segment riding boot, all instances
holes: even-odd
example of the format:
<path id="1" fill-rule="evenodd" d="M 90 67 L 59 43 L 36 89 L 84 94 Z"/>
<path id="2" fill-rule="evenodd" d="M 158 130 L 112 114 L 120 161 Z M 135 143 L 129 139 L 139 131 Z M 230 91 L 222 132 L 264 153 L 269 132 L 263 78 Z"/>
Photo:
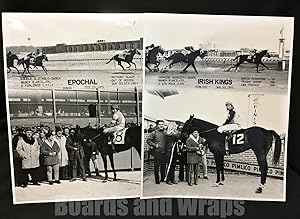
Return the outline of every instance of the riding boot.
<path id="1" fill-rule="evenodd" d="M 230 138 L 231 137 L 226 136 L 225 141 L 225 151 L 226 155 L 230 156 L 228 155 L 230 155 L 229 151 L 229 147 L 228 142 Z"/>
<path id="2" fill-rule="evenodd" d="M 111 147 L 113 152 L 117 152 L 116 151 L 114 143 L 114 135 L 112 132 L 109 136 L 109 139 L 111 143 Z"/>

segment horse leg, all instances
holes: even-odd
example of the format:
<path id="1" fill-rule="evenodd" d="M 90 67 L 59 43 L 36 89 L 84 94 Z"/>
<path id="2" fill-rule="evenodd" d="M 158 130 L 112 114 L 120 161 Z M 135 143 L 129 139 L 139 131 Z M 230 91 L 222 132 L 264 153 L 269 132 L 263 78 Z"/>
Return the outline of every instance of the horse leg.
<path id="1" fill-rule="evenodd" d="M 42 67 L 43 69 L 46 74 L 48 74 L 47 71 L 47 70 L 43 65 Z"/>
<path id="2" fill-rule="evenodd" d="M 257 73 L 259 73 L 259 69 L 258 66 L 259 68 L 259 63 L 256 64 Z"/>
<path id="3" fill-rule="evenodd" d="M 187 68 L 192 64 L 187 64 L 187 66 L 179 73 L 186 73 L 187 71 L 186 72 Z"/>
<path id="4" fill-rule="evenodd" d="M 222 185 L 224 185 L 225 178 L 224 173 L 224 156 L 222 156 L 221 159 L 221 180 L 219 184 Z"/>
<path id="5" fill-rule="evenodd" d="M 160 63 L 158 60 L 155 65 L 155 66 L 157 70 L 158 71 L 159 71 L 159 67 Z"/>
<path id="6" fill-rule="evenodd" d="M 11 71 L 10 67 L 8 67 L 8 70 L 10 70 L 6 73 L 10 73 Z"/>
<path id="7" fill-rule="evenodd" d="M 237 68 L 239 67 L 241 63 L 237 63 L 235 66 L 236 71 L 237 73 Z"/>
<path id="8" fill-rule="evenodd" d="M 127 61 L 128 66 L 125 68 L 130 68 L 131 66 L 132 65 L 128 62 Z"/>
<path id="9" fill-rule="evenodd" d="M 204 67 L 205 69 L 206 67 L 206 65 L 204 59 L 202 59 Z"/>
<path id="10" fill-rule="evenodd" d="M 266 68 L 269 70 L 270 70 L 270 68 L 264 64 L 264 63 L 260 61 L 260 65 L 261 64 Z"/>
<path id="11" fill-rule="evenodd" d="M 108 155 L 110 160 L 111 165 L 114 175 L 113 181 L 117 181 L 115 167 L 114 166 L 114 162 L 113 153 L 112 153 Z"/>
<path id="12" fill-rule="evenodd" d="M 19 75 L 19 70 L 14 66 L 12 66 L 13 68 L 17 70 L 17 71 Z"/>
<path id="13" fill-rule="evenodd" d="M 197 71 L 197 70 L 194 63 L 191 64 L 197 74 L 199 74 Z"/>
<path id="14" fill-rule="evenodd" d="M 107 157 L 106 156 L 108 155 L 104 154 L 101 153 L 101 155 L 103 162 L 105 173 L 105 177 L 103 181 L 103 183 L 106 183 L 108 179 L 107 163 Z"/>
<path id="15" fill-rule="evenodd" d="M 255 155 L 257 156 L 257 160 L 260 168 L 261 174 L 261 178 L 260 183 L 258 187 L 255 192 L 258 193 L 262 193 L 262 191 L 265 185 L 266 181 L 267 174 L 268 168 L 266 157 L 266 156 L 262 154 L 263 155 Z"/>
<path id="16" fill-rule="evenodd" d="M 152 69 L 147 65 L 149 64 L 145 64 L 147 68 L 148 68 L 151 73 L 152 71 Z"/>
<path id="17" fill-rule="evenodd" d="M 133 62 L 130 63 L 134 64 L 135 67 L 135 71 L 137 69 L 136 64 Z"/>
<path id="18" fill-rule="evenodd" d="M 216 165 L 217 175 L 217 179 L 214 185 L 212 186 L 214 187 L 218 187 L 218 186 L 220 182 L 220 168 L 221 170 L 220 165 L 220 161 L 221 161 L 219 156 L 214 154 L 214 157 Z"/>
<path id="19" fill-rule="evenodd" d="M 174 60 L 172 60 L 172 61 L 167 67 L 170 69 L 171 68 L 173 64 L 175 64 Z"/>
<path id="20" fill-rule="evenodd" d="M 26 70 L 26 68 L 24 68 L 24 70 L 22 74 L 22 76 L 23 76 Z"/>
<path id="21" fill-rule="evenodd" d="M 118 65 L 121 66 L 124 71 L 126 71 L 124 67 L 123 66 L 119 60 Z"/>

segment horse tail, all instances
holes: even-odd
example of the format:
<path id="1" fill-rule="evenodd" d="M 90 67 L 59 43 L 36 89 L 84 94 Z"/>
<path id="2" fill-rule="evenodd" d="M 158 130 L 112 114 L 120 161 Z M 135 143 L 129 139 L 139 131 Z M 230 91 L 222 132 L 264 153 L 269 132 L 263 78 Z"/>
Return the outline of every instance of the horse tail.
<path id="1" fill-rule="evenodd" d="M 275 146 L 273 158 L 273 164 L 276 164 L 274 165 L 278 164 L 281 152 L 281 141 L 280 137 L 275 131 L 271 131 L 272 133 L 272 135 L 275 139 Z"/>
<path id="2" fill-rule="evenodd" d="M 106 64 L 110 63 L 114 58 L 114 56 L 107 62 L 106 63 Z"/>

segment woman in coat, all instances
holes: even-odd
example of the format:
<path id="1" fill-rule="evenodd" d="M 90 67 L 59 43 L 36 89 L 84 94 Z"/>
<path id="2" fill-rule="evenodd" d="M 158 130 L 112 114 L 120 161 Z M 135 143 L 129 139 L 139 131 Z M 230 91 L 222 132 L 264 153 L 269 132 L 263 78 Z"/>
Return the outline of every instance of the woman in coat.
<path id="1" fill-rule="evenodd" d="M 32 137 L 33 132 L 30 128 L 26 128 L 25 131 L 25 135 L 23 135 L 23 137 L 18 140 L 17 147 L 16 149 L 22 160 L 22 168 L 24 171 L 25 176 L 23 180 L 22 187 L 27 187 L 29 181 L 28 174 L 30 174 L 32 179 L 33 185 L 41 185 L 38 183 L 37 174 L 37 169 L 40 165 L 39 159 L 40 153 L 40 147 L 37 141 L 37 140 Z"/>
<path id="2" fill-rule="evenodd" d="M 188 173 L 188 185 L 191 186 L 192 186 L 192 178 L 194 175 L 194 184 L 197 185 L 198 179 L 198 165 L 200 161 L 200 149 L 205 141 L 204 139 L 200 137 L 199 133 L 196 127 L 194 127 L 191 129 L 191 133 L 189 137 L 186 142 L 187 157 Z"/>
<path id="3" fill-rule="evenodd" d="M 58 154 L 60 151 L 59 145 L 58 144 L 54 139 L 52 132 L 48 132 L 46 135 L 46 139 L 45 140 L 42 144 L 41 148 L 41 152 L 44 156 L 44 163 L 47 168 L 47 178 L 50 185 L 54 184 L 52 183 L 56 183 L 60 184 L 59 177 L 59 163 Z M 53 172 L 54 174 L 54 182 L 53 179 Z"/>

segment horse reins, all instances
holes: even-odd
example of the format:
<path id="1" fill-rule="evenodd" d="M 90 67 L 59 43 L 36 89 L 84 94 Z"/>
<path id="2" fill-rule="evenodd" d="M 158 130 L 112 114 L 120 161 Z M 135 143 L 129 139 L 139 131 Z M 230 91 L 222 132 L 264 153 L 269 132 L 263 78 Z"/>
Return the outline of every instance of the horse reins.
<path id="1" fill-rule="evenodd" d="M 101 135 L 103 133 L 99 133 L 101 134 L 98 134 L 89 140 L 93 140 Z"/>
<path id="2" fill-rule="evenodd" d="M 200 134 L 212 131 L 216 130 L 218 128 L 214 128 L 201 132 L 199 132 Z"/>

